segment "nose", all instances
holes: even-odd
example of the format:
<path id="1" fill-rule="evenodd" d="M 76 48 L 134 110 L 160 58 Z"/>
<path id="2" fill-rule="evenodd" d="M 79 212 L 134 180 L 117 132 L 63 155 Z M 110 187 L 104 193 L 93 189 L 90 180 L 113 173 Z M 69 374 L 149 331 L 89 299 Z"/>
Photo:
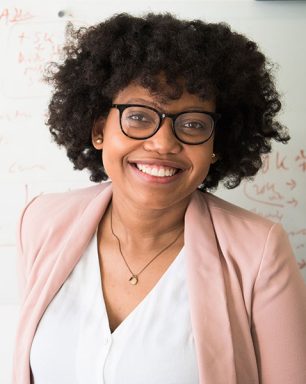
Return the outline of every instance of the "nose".
<path id="1" fill-rule="evenodd" d="M 144 141 L 144 148 L 148 151 L 152 151 L 156 152 L 160 154 L 176 154 L 180 152 L 182 148 L 182 144 L 175 136 L 173 132 L 172 125 L 172 119 L 165 117 L 159 129 L 153 136 L 149 138 Z"/>

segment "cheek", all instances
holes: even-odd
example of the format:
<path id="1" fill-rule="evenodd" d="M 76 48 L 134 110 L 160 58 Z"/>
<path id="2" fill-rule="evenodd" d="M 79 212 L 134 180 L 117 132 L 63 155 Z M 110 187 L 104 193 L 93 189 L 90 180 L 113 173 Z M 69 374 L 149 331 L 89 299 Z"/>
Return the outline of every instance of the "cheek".
<path id="1" fill-rule="evenodd" d="M 192 158 L 192 161 L 195 166 L 200 167 L 206 168 L 210 166 L 212 159 L 213 150 L 212 146 L 204 146 L 206 147 L 202 148 L 191 147 L 190 150 L 189 158 Z"/>
<path id="2" fill-rule="evenodd" d="M 102 159 L 104 167 L 106 172 L 110 178 L 115 178 L 117 173 L 121 172 L 122 168 L 127 160 L 126 160 L 130 152 L 133 151 L 135 143 L 130 141 L 123 133 L 114 127 L 113 130 L 109 129 L 105 130 L 102 155 Z"/>
<path id="3" fill-rule="evenodd" d="M 203 182 L 207 175 L 212 162 L 212 152 L 213 154 L 212 146 L 207 147 L 207 146 L 201 150 L 196 149 L 192 155 L 193 161 L 192 160 L 193 166 L 193 170 L 194 172 L 197 176 L 198 181 Z"/>

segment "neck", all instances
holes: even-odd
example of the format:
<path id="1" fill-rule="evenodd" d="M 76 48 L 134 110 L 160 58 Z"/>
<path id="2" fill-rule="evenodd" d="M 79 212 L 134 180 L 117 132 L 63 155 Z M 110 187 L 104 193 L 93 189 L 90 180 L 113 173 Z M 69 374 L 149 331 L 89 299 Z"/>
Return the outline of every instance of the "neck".
<path id="1" fill-rule="evenodd" d="M 184 218 L 186 209 L 190 199 L 183 200 L 179 203 L 169 207 L 163 208 L 156 208 L 140 207 L 132 202 L 126 201 L 114 193 L 112 201 L 112 208 L 109 210 L 108 215 L 112 214 L 113 226 L 114 231 L 126 247 L 148 248 L 146 247 L 156 248 L 160 247 L 160 245 L 169 241 L 182 231 L 184 227 Z M 110 216 L 108 221 L 110 222 Z"/>

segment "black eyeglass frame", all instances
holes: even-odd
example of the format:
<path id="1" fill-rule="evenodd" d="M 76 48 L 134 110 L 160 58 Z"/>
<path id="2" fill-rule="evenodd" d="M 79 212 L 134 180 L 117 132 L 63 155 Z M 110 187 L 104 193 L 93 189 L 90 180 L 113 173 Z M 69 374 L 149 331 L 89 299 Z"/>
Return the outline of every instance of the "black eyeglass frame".
<path id="1" fill-rule="evenodd" d="M 176 114 L 165 113 L 161 112 L 154 108 L 150 106 L 139 104 L 112 104 L 110 108 L 115 108 L 119 110 L 120 123 L 120 127 L 123 134 L 128 137 L 137 140 L 144 140 L 149 138 L 155 135 L 160 128 L 163 122 L 166 117 L 170 118 L 172 121 L 172 130 L 175 137 L 181 142 L 185 144 L 192 145 L 199 145 L 204 143 L 208 141 L 212 136 L 215 130 L 216 125 L 217 121 L 221 118 L 221 114 L 215 112 L 211 112 L 200 110 L 193 110 L 183 111 Z M 213 122 L 212 130 L 210 136 L 205 140 L 198 143 L 193 143 L 187 142 L 178 137 L 175 128 L 175 122 L 177 118 L 181 115 L 187 113 L 203 113 L 210 116 L 212 118 Z M 159 117 L 159 123 L 153 133 L 143 138 L 137 138 L 129 136 L 124 130 L 122 126 L 122 115 L 124 110 L 129 107 L 141 107 L 149 109 L 155 112 Z"/>

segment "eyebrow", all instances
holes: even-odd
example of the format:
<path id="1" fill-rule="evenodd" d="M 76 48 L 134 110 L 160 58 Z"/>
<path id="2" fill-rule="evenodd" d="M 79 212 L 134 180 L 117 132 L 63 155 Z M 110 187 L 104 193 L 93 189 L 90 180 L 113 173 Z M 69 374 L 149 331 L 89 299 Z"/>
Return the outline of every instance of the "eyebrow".
<path id="1" fill-rule="evenodd" d="M 131 104 L 136 103 L 136 104 L 138 103 L 151 106 L 160 110 L 162 110 L 163 109 L 161 105 L 160 104 L 153 101 L 147 100 L 148 99 L 136 98 L 131 98 L 127 100 L 126 104 Z"/>
<path id="2" fill-rule="evenodd" d="M 134 104 L 132 103 L 138 104 L 138 103 L 146 106 L 147 105 L 157 109 L 158 110 L 165 113 L 167 112 L 162 106 L 161 104 L 156 103 L 156 102 L 141 98 L 129 98 L 125 104 Z M 190 106 L 183 110 L 187 112 L 189 111 L 187 110 L 198 110 L 199 112 L 204 111 L 203 107 L 195 106 Z"/>

